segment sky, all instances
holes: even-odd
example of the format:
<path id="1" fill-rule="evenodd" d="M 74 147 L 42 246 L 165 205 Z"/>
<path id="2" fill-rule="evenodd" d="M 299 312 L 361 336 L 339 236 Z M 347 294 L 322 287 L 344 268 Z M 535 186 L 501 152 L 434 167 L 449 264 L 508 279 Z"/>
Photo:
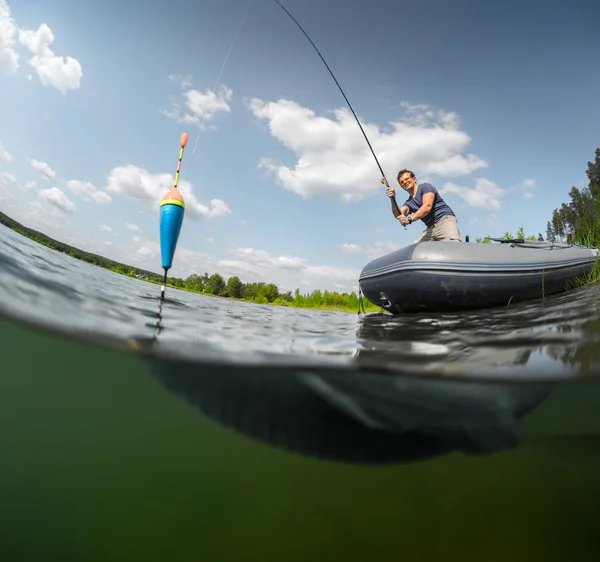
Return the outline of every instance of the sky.
<path id="1" fill-rule="evenodd" d="M 0 210 L 27 226 L 82 249 L 125 263 L 160 273 L 159 202 L 174 183 L 181 133 L 190 135 L 182 163 L 179 186 L 187 206 L 171 274 L 178 277 L 206 273 L 277 284 L 281 291 L 357 291 L 360 270 L 371 260 L 415 241 L 425 227 L 419 220 L 405 230 L 393 216 L 377 163 L 341 92 L 307 38 L 274 0 L 195 0 L 167 1 L 0 0 Z M 570 188 L 587 186 L 586 169 L 600 143 L 600 38 L 597 32 L 600 4 L 597 0 L 508 0 L 496 3 L 468 0 L 281 0 L 319 49 L 353 107 L 400 204 L 406 199 L 395 178 L 401 168 L 413 169 L 418 182 L 432 182 L 457 215 L 462 237 L 501 236 L 522 226 L 527 234 L 544 234 L 553 210 L 567 201 Z"/>

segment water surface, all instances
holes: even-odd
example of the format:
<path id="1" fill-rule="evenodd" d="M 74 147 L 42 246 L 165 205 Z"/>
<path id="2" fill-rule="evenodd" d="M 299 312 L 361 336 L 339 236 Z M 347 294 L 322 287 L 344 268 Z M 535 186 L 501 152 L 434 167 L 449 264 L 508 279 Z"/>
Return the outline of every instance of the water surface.
<path id="1" fill-rule="evenodd" d="M 538 302 L 464 314 L 412 315 L 397 317 L 282 308 L 218 299 L 168 288 L 160 335 L 154 325 L 160 287 L 81 263 L 0 227 L 0 332 L 3 360 L 0 376 L 0 499 L 0 560 L 160 560 L 171 559 L 246 560 L 502 560 L 598 560 L 600 541 L 597 536 L 600 501 L 600 384 L 597 377 L 600 354 L 600 292 L 595 286 Z"/>

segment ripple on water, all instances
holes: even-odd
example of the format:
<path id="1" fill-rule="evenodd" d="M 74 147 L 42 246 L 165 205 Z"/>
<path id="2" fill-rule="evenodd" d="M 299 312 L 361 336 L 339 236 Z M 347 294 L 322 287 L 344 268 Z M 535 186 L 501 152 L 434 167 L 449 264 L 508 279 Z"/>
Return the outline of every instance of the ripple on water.
<path id="1" fill-rule="evenodd" d="M 251 361 L 296 363 L 322 361 L 354 368 L 375 367 L 431 372 L 472 374 L 502 369 L 570 375 L 578 373 L 590 374 L 600 367 L 600 287 L 596 285 L 537 301 L 488 310 L 459 313 L 390 315 L 386 313 L 375 313 L 359 316 L 355 313 L 276 307 L 212 297 L 168 288 L 163 306 L 163 330 L 159 333 L 156 348 L 162 352 L 179 352 L 198 361 Z M 156 334 L 155 320 L 159 304 L 160 286 L 98 268 L 42 246 L 2 226 L 0 253 L 0 312 L 59 331 L 99 338 L 153 338 Z"/>

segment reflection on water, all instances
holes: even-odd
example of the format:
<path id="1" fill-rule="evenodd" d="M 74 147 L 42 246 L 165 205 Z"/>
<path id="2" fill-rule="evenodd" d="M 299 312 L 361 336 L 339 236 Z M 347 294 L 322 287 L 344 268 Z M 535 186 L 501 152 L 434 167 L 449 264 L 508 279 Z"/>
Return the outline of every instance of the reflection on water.
<path id="1" fill-rule="evenodd" d="M 395 366 L 436 373 L 480 375 L 496 374 L 507 376 L 514 372 L 520 379 L 534 377 L 597 376 L 600 372 L 600 286 L 592 286 L 569 294 L 554 296 L 541 303 L 529 303 L 512 308 L 500 308 L 461 314 L 415 315 L 400 317 L 377 313 L 365 315 L 358 324 L 356 360 L 361 364 L 380 364 L 391 368 Z"/>

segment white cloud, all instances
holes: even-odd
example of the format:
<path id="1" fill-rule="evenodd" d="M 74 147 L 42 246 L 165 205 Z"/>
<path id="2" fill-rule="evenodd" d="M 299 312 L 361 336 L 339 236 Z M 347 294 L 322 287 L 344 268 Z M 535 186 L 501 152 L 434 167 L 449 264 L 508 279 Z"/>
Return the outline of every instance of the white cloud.
<path id="1" fill-rule="evenodd" d="M 370 259 L 384 255 L 400 248 L 399 244 L 389 241 L 378 241 L 371 245 L 362 245 L 346 243 L 341 244 L 340 248 L 342 253 L 351 254 L 364 254 Z"/>
<path id="2" fill-rule="evenodd" d="M 100 225 L 99 229 L 103 232 L 112 232 L 113 229 L 109 226 L 105 225 Z"/>
<path id="3" fill-rule="evenodd" d="M 141 230 L 140 227 L 134 224 L 126 222 L 124 224 L 127 229 L 133 231 L 138 232 Z M 134 240 L 135 242 L 135 237 Z"/>
<path id="4" fill-rule="evenodd" d="M 228 248 L 227 252 L 233 255 L 241 258 L 261 268 L 290 269 L 298 270 L 306 267 L 306 260 L 301 258 L 289 256 L 283 256 L 273 257 L 264 250 L 256 250 L 252 248 Z"/>
<path id="5" fill-rule="evenodd" d="M 301 284 L 313 289 L 351 291 L 356 291 L 358 277 L 360 273 L 360 269 L 326 266 L 310 265 L 307 259 L 294 256 L 271 256 L 267 251 L 250 248 L 228 248 L 227 252 L 238 258 L 233 260 L 219 260 L 216 265 L 217 271 L 225 272 L 229 275 L 237 274 L 245 282 L 272 282 L 278 285 L 280 291 L 293 290 Z"/>
<path id="6" fill-rule="evenodd" d="M 102 204 L 107 204 L 111 202 L 111 197 L 106 193 L 97 189 L 89 182 L 77 180 L 70 180 L 65 184 L 70 190 L 83 199 L 90 202 L 94 202 Z"/>
<path id="7" fill-rule="evenodd" d="M 534 179 L 525 179 L 522 183 L 521 181 L 520 191 L 522 191 L 522 198 L 526 199 L 530 199 L 535 197 L 533 192 L 537 186 L 537 181 Z"/>
<path id="8" fill-rule="evenodd" d="M 36 182 L 34 181 L 27 181 L 24 185 L 23 187 L 27 190 L 31 191 L 35 191 L 37 186 Z"/>
<path id="9" fill-rule="evenodd" d="M 259 163 L 259 167 L 273 174 L 283 187 L 304 197 L 322 193 L 336 194 L 344 201 L 360 200 L 364 197 L 381 191 L 380 172 L 351 112 L 345 108 L 333 110 L 333 119 L 316 115 L 314 111 L 289 100 L 268 102 L 255 98 L 246 103 L 256 118 L 267 122 L 271 135 L 296 154 L 297 162 L 294 169 L 266 158 Z M 432 110 L 426 106 L 403 105 L 407 113 L 405 118 L 391 123 L 388 131 L 380 129 L 378 125 L 361 123 L 382 166 L 394 181 L 398 166 L 410 168 L 421 178 L 431 175 L 461 176 L 488 165 L 474 154 L 464 154 L 471 140 L 460 128 L 456 114 Z"/>
<path id="10" fill-rule="evenodd" d="M 441 195 L 445 197 L 450 194 L 456 195 L 462 198 L 469 206 L 486 209 L 497 210 L 501 208 L 503 198 L 507 191 L 501 188 L 493 182 L 485 178 L 477 178 L 475 181 L 475 187 L 471 188 L 455 184 L 451 182 L 445 183 L 439 190 Z"/>
<path id="11" fill-rule="evenodd" d="M 0 172 L 0 200 L 4 200 L 7 192 L 6 188 L 12 184 L 19 185 L 15 176 L 7 172 Z"/>
<path id="12" fill-rule="evenodd" d="M 64 94 L 68 91 L 77 89 L 81 86 L 82 70 L 80 62 L 71 56 L 56 56 L 50 47 L 54 40 L 54 36 L 49 26 L 44 23 L 39 26 L 37 31 L 27 30 L 19 30 L 19 42 L 28 48 L 33 55 L 28 62 L 36 71 L 42 84 L 54 87 Z"/>
<path id="13" fill-rule="evenodd" d="M 187 89 L 191 85 L 189 79 L 185 78 L 181 80 L 181 87 L 185 90 L 182 96 L 187 111 L 182 116 L 180 103 L 173 103 L 171 109 L 162 111 L 163 114 L 179 123 L 197 123 L 204 127 L 204 121 L 210 121 L 219 113 L 225 112 L 230 114 L 231 110 L 229 103 L 232 97 L 232 90 L 222 84 L 216 91 L 208 90 L 204 91 L 193 89 Z M 174 76 L 170 79 L 176 79 Z"/>
<path id="14" fill-rule="evenodd" d="M 19 66 L 19 56 L 13 47 L 16 42 L 15 38 L 18 30 L 15 20 L 11 16 L 11 10 L 5 0 L 0 0 L 0 63 L 5 63 L 12 72 L 16 71 Z"/>
<path id="15" fill-rule="evenodd" d="M 52 169 L 50 167 L 47 163 L 33 159 L 27 159 L 32 167 L 41 174 L 44 179 L 49 180 L 54 180 L 56 177 L 56 172 Z"/>
<path id="16" fill-rule="evenodd" d="M 141 259 L 153 259 L 158 255 L 155 251 L 150 248 L 144 246 L 144 247 L 139 248 L 136 252 L 136 256 L 140 258 Z"/>
<path id="17" fill-rule="evenodd" d="M 111 171 L 107 179 L 106 191 L 119 194 L 147 205 L 158 209 L 160 202 L 164 196 L 172 187 L 174 183 L 174 177 L 168 173 L 152 174 L 146 170 L 133 165 L 116 167 Z M 199 202 L 193 193 L 191 183 L 182 180 L 178 187 L 185 200 L 186 215 L 195 220 L 202 218 L 210 219 L 224 216 L 232 212 L 226 203 L 219 199 L 212 199 L 209 207 Z"/>
<path id="18" fill-rule="evenodd" d="M 17 179 L 14 175 L 7 172 L 0 172 L 0 186 L 2 186 L 6 187 L 10 185 L 18 185 L 18 183 Z"/>
<path id="19" fill-rule="evenodd" d="M 207 236 L 206 241 L 210 243 L 214 243 L 214 239 L 212 237 L 208 237 Z"/>
<path id="20" fill-rule="evenodd" d="M 38 195 L 43 201 L 67 213 L 73 213 L 76 209 L 76 207 L 60 189 L 56 187 L 51 187 L 53 188 L 39 190 Z"/>
<path id="21" fill-rule="evenodd" d="M 357 291 L 360 269 L 312 265 L 306 259 L 294 256 L 273 256 L 264 250 L 239 247 L 231 247 L 226 250 L 234 259 L 217 259 L 209 254 L 190 250 L 182 245 L 178 245 L 170 274 L 175 277 L 185 278 L 192 274 L 219 273 L 226 279 L 236 274 L 244 282 L 256 282 L 275 283 L 282 292 L 302 287 L 303 292 L 316 289 L 346 291 Z M 126 263 L 156 272 L 160 267 L 160 244 L 155 240 L 135 235 L 130 246 L 119 246 L 120 256 L 116 258 Z"/>
<path id="22" fill-rule="evenodd" d="M 44 232 L 48 234 L 50 229 L 57 227 L 57 224 L 50 220 L 54 217 L 44 208 L 39 201 L 11 205 L 7 212 L 13 219 L 27 226 L 31 226 L 34 228 L 46 228 Z"/>
<path id="23" fill-rule="evenodd" d="M 10 163 L 13 159 L 9 152 L 6 149 L 0 141 L 0 162 L 6 163 Z M 0 42 L 1 40 L 1 34 L 2 32 L 0 30 Z M 0 0 L 1 3 L 2 0 Z M 0 24 L 1 26 L 1 21 Z M 1 45 L 0 48 L 1 50 Z"/>

